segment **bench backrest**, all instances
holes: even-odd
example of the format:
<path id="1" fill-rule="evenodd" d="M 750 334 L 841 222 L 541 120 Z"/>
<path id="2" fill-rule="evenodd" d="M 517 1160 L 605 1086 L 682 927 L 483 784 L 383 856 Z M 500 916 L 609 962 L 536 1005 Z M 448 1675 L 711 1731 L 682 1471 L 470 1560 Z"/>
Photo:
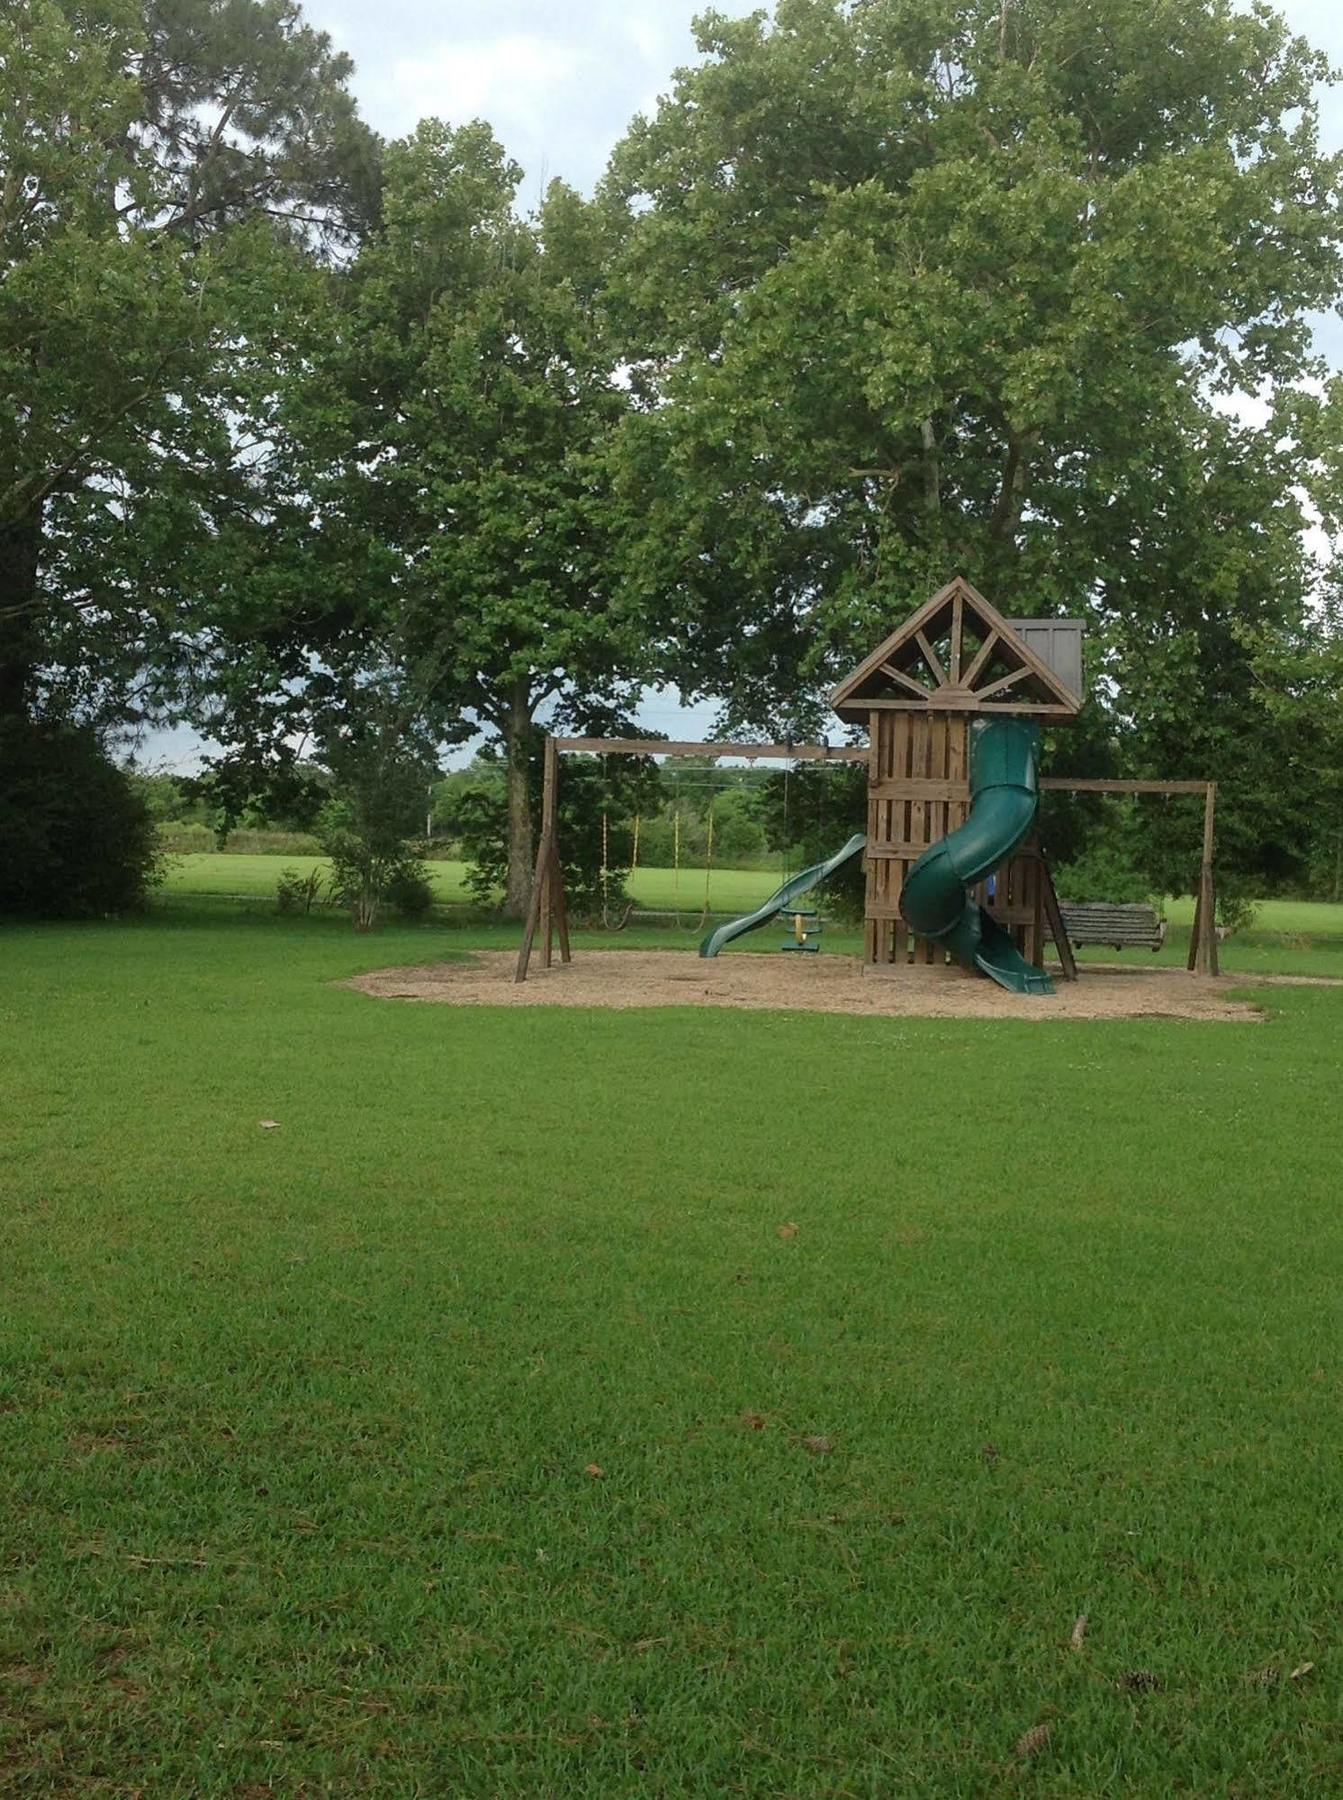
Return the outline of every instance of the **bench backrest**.
<path id="1" fill-rule="evenodd" d="M 1074 944 L 1089 944 L 1121 948 L 1125 946 L 1160 947 L 1165 936 L 1165 922 L 1159 919 L 1155 908 L 1145 903 L 1062 903 L 1060 910 L 1066 931 Z"/>

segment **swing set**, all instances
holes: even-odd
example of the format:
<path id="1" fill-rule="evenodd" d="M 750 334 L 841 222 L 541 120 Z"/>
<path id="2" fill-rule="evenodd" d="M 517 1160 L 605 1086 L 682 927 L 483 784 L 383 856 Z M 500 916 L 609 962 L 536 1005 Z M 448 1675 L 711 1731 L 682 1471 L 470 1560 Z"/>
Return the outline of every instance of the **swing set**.
<path id="1" fill-rule="evenodd" d="M 655 739 L 547 736 L 544 749 L 541 835 L 536 859 L 531 900 L 514 980 L 525 982 L 537 935 L 540 934 L 542 967 L 551 968 L 557 941 L 562 963 L 571 962 L 566 902 L 558 840 L 557 804 L 562 754 L 651 756 L 673 758 L 735 758 L 753 765 L 758 761 L 785 762 L 785 813 L 792 766 L 797 762 L 867 762 L 869 753 L 865 746 L 668 741 Z M 789 910 L 787 918 L 792 937 L 784 949 L 816 951 L 821 921 L 815 913 Z M 712 786 L 706 818 L 706 850 L 703 902 L 696 930 L 702 930 L 709 916 L 714 850 L 714 794 Z M 603 924 L 610 925 L 610 841 L 609 808 L 602 807 L 602 856 L 600 870 Z M 683 857 L 680 804 L 673 807 L 673 886 L 676 920 L 681 925 L 680 882 Z M 631 869 L 637 868 L 641 819 L 635 817 Z M 624 928 L 632 910 L 632 902 L 620 924 L 611 929 Z"/>
<path id="2" fill-rule="evenodd" d="M 601 816 L 601 860 L 599 871 L 602 927 L 615 931 L 626 928 L 636 903 L 629 901 L 618 921 L 612 919 L 609 804 L 610 785 L 604 773 L 608 752 L 602 752 L 604 798 Z M 705 832 L 702 903 L 698 918 L 688 928 L 695 933 L 702 933 L 710 917 L 715 838 L 715 805 L 720 789 L 712 771 L 708 772 L 705 782 L 691 784 L 708 786 L 708 802 L 704 814 Z M 682 842 L 682 793 L 685 783 L 679 772 L 673 784 L 672 823 L 672 870 L 673 906 L 669 913 L 652 913 L 652 917 L 674 917 L 677 930 L 687 930 L 681 898 Z M 780 947 L 786 950 L 817 951 L 822 921 L 817 911 L 790 909 L 780 915 L 787 923 L 792 938 Z M 790 802 L 792 761 L 784 767 L 783 808 L 784 832 L 783 873 L 785 882 L 791 873 Z M 634 814 L 629 875 L 638 871 L 642 815 Z M 825 815 L 823 806 L 820 823 L 824 826 Z"/>
<path id="3" fill-rule="evenodd" d="M 680 793 L 677 791 L 672 810 L 673 862 L 673 913 L 678 929 L 685 929 L 680 898 L 680 884 L 682 857 L 682 818 Z M 709 914 L 711 881 L 713 866 L 715 820 L 714 816 L 715 788 L 710 780 L 708 805 L 706 815 L 706 832 L 703 901 L 699 923 L 694 929 L 701 929 Z M 629 874 L 634 875 L 638 869 L 641 816 L 636 814 L 633 824 L 633 839 Z M 602 880 L 604 895 L 609 875 L 606 865 L 606 812 L 603 808 L 603 857 Z M 625 919 L 633 908 L 632 902 Z"/>

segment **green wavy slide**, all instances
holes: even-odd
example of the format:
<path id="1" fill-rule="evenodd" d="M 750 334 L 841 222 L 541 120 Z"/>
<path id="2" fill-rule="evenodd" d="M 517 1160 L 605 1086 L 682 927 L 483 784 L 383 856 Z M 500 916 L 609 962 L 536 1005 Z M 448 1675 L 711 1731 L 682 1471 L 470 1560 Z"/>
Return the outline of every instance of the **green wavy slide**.
<path id="1" fill-rule="evenodd" d="M 1051 978 L 1021 957 L 1009 932 L 971 898 L 967 890 L 1005 862 L 1029 833 L 1037 812 L 1040 748 L 1039 728 L 1027 718 L 1009 717 L 974 720 L 970 735 L 970 811 L 965 823 L 924 852 L 906 876 L 900 899 L 901 913 L 914 932 L 941 945 L 958 963 L 980 970 L 1008 991 L 1025 994 L 1052 994 Z"/>
<path id="2" fill-rule="evenodd" d="M 788 880 L 755 911 L 719 925 L 702 940 L 698 950 L 701 957 L 714 957 L 728 943 L 769 923 L 788 908 L 802 895 L 825 881 L 850 859 L 862 852 L 867 841 L 864 834 L 856 834 L 830 859 L 805 869 Z"/>

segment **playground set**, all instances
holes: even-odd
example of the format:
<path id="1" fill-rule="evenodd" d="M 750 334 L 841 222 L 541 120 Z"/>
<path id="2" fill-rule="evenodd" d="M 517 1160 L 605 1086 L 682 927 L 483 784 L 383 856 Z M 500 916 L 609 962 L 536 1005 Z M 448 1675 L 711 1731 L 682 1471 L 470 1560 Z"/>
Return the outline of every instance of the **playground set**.
<path id="1" fill-rule="evenodd" d="M 1045 791 L 1204 796 L 1202 850 L 1188 968 L 1218 973 L 1212 862 L 1215 782 L 1042 779 L 1040 720 L 1072 720 L 1083 706 L 1081 620 L 1006 619 L 965 578 L 955 578 L 912 614 L 831 691 L 829 701 L 841 721 L 867 726 L 867 745 L 670 742 L 658 739 L 547 737 L 545 751 L 542 824 L 529 914 L 515 976 L 524 982 L 538 933 L 544 966 L 551 967 L 556 939 L 563 963 L 572 960 L 556 822 L 560 755 L 576 753 L 863 762 L 867 767 L 867 827 L 825 860 L 792 876 L 754 911 L 716 925 L 700 943 L 701 957 L 714 957 L 735 940 L 777 921 L 789 931 L 783 947 L 807 952 L 818 948 L 820 914 L 801 902 L 851 860 L 862 855 L 865 867 L 863 973 L 896 979 L 912 966 L 962 965 L 1019 994 L 1049 994 L 1054 988 L 1044 965 L 1046 942 L 1052 939 L 1065 980 L 1078 979 L 1074 942 L 1160 943 L 1155 920 L 1136 907 L 1061 908 L 1036 828 L 1040 793 Z"/>

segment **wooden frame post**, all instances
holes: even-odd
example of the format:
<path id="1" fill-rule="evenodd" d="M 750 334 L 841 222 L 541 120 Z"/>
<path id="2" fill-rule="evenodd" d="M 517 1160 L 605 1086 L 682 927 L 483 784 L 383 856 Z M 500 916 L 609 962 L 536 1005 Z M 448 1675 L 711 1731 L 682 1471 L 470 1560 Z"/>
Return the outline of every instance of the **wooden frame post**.
<path id="1" fill-rule="evenodd" d="M 515 984 L 526 980 L 535 938 L 539 927 L 542 938 L 542 963 L 547 968 L 552 966 L 554 936 L 558 934 L 562 963 L 570 963 L 571 955 L 562 869 L 559 852 L 557 820 L 558 748 L 556 739 L 548 734 L 545 741 L 543 760 L 543 789 L 541 831 L 524 934 L 515 974 Z"/>
<path id="2" fill-rule="evenodd" d="M 1215 890 L 1212 867 L 1215 823 L 1216 782 L 1208 782 L 1205 787 L 1205 801 L 1201 860 L 1195 914 L 1186 967 L 1204 974 L 1215 976 L 1219 974 L 1219 958 L 1216 931 Z"/>
<path id="3" fill-rule="evenodd" d="M 1051 871 L 1042 849 L 1037 849 L 1042 890 L 1043 914 L 1058 953 L 1063 976 L 1067 981 L 1076 982 L 1079 977 L 1075 954 L 1064 923 Z"/>
<path id="4" fill-rule="evenodd" d="M 547 733 L 543 755 L 543 786 L 541 828 L 541 843 L 553 845 L 555 834 L 555 818 L 557 771 L 557 755 L 552 734 Z M 546 856 L 542 874 L 539 919 L 541 934 L 543 967 L 550 968 L 553 960 L 554 906 L 552 866 L 554 859 L 553 854 Z"/>

